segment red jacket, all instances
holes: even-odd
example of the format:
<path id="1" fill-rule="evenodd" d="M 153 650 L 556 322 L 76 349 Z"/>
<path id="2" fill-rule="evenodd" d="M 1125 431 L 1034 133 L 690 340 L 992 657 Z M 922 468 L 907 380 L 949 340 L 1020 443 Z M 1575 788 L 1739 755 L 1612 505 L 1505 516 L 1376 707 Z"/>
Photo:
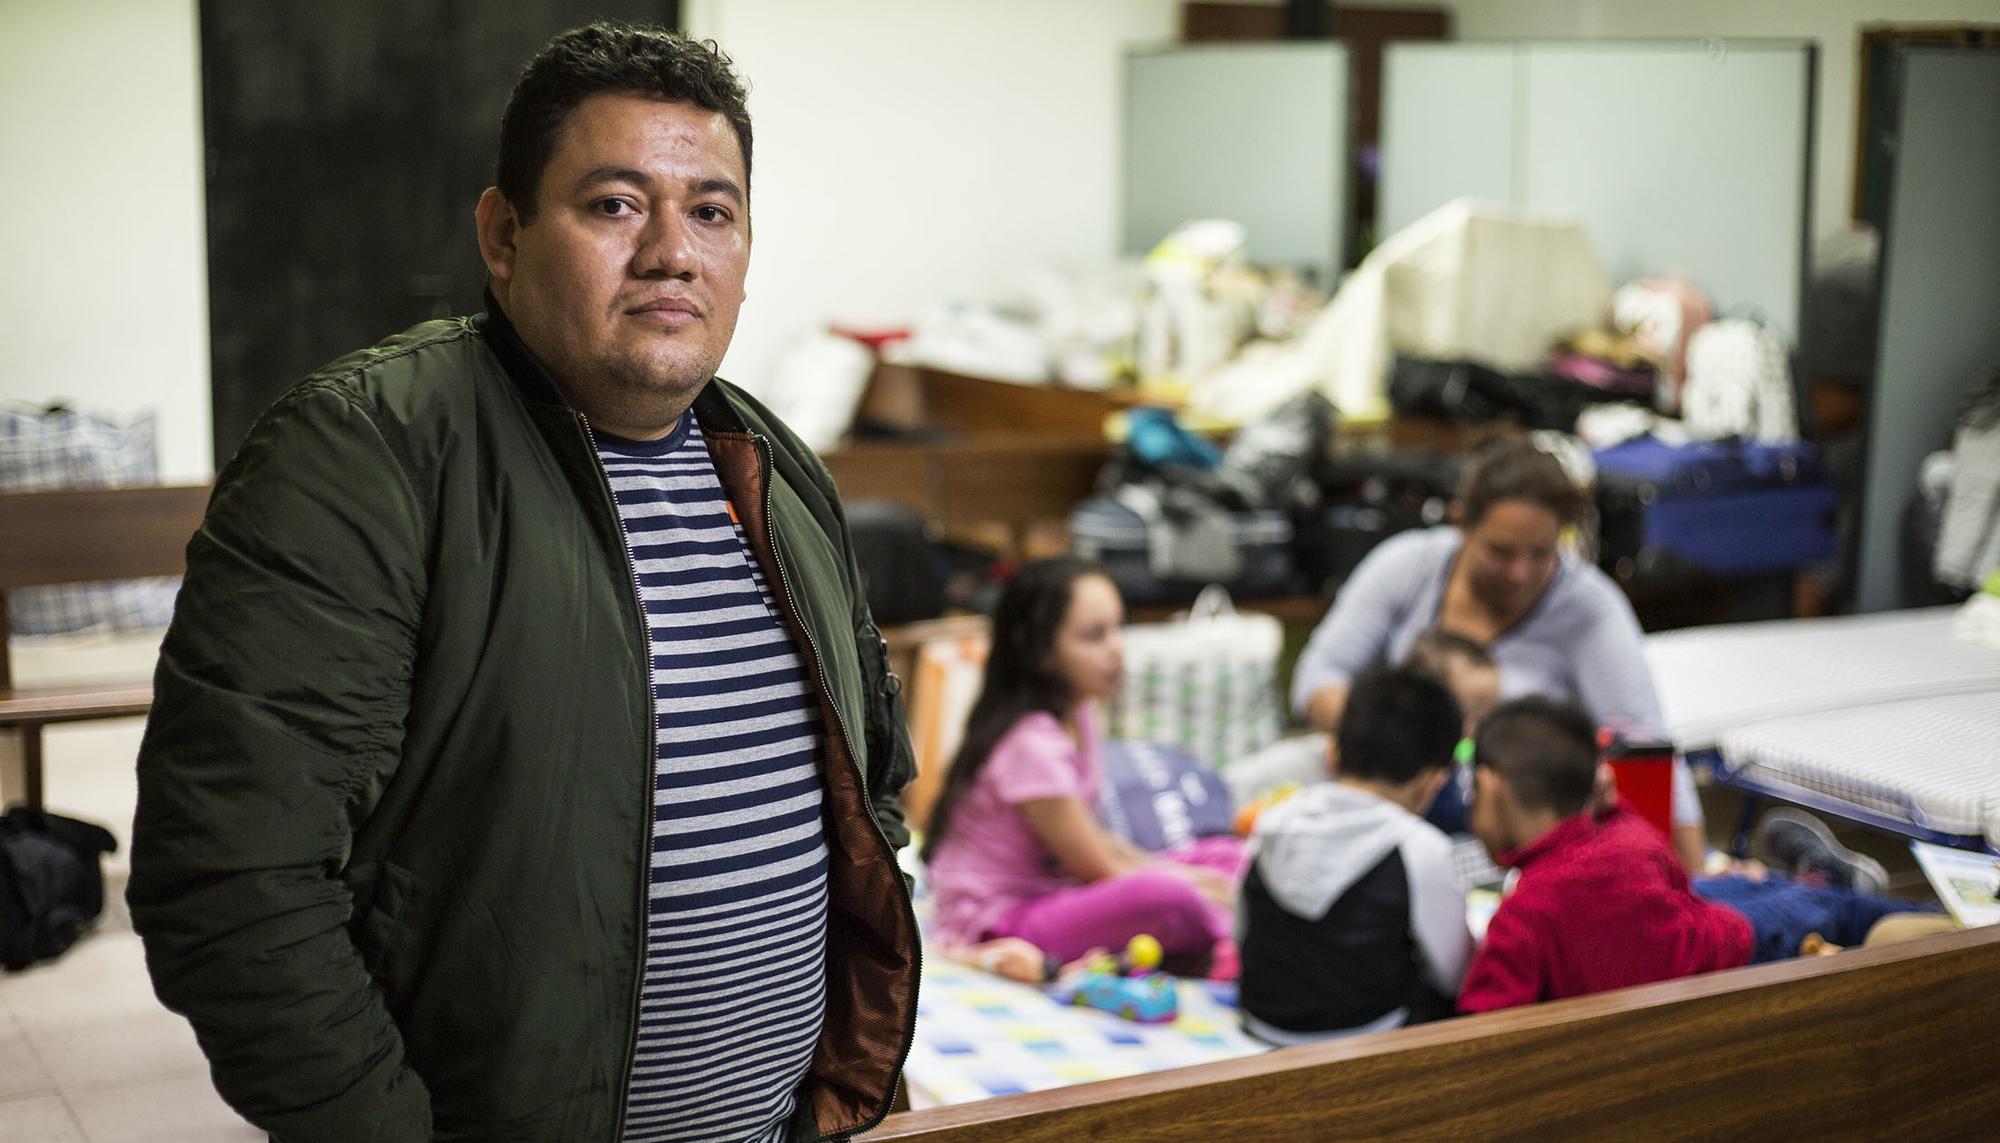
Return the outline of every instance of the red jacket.
<path id="1" fill-rule="evenodd" d="M 1474 1013 L 1692 975 L 1749 963 L 1753 944 L 1751 925 L 1739 912 L 1697 898 L 1678 859 L 1658 829 L 1622 806 L 1598 820 L 1582 814 L 1565 820 L 1535 840 L 1500 857 L 1500 864 L 1520 868 L 1518 883 L 1500 905 L 1469 968 L 1458 1000 L 1461 1012 Z"/>

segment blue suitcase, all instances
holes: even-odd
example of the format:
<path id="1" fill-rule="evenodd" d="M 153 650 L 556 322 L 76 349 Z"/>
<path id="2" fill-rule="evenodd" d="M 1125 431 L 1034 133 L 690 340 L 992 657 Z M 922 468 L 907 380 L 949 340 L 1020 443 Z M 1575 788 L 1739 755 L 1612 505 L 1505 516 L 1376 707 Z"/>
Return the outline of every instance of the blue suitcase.
<path id="1" fill-rule="evenodd" d="M 1770 445 L 1737 439 L 1670 445 L 1648 434 L 1596 452 L 1600 516 L 1600 563 L 1620 580 L 1672 580 L 1691 573 L 1730 577 L 1760 575 L 1800 568 L 1830 559 L 1836 554 L 1836 494 L 1817 450 L 1805 443 Z"/>

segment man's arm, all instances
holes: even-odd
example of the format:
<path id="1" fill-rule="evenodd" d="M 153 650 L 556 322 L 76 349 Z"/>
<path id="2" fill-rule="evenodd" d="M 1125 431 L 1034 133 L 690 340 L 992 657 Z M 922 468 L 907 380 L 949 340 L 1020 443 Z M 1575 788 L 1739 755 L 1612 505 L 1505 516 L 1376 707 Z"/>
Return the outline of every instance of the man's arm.
<path id="1" fill-rule="evenodd" d="M 890 669 L 886 645 L 867 602 L 846 519 L 830 477 L 826 476 L 826 494 L 837 515 L 840 547 L 864 684 L 867 689 L 864 741 L 870 798 L 876 817 L 893 851 L 906 847 L 910 838 L 901 794 L 916 775 L 916 763 L 901 692 L 903 683 Z"/>
<path id="2" fill-rule="evenodd" d="M 404 1060 L 402 1038 L 352 939 L 355 901 L 342 878 L 356 827 L 367 818 L 397 762 L 423 593 L 424 519 L 398 465 L 354 394 L 317 382 L 287 394 L 265 417 L 220 479 L 205 521 L 188 548 L 188 570 L 156 672 L 155 701 L 138 762 L 139 792 L 128 897 L 159 998 L 191 1021 L 221 1095 L 246 1118 L 287 1142 L 427 1140 L 432 1129 L 428 1092 Z"/>

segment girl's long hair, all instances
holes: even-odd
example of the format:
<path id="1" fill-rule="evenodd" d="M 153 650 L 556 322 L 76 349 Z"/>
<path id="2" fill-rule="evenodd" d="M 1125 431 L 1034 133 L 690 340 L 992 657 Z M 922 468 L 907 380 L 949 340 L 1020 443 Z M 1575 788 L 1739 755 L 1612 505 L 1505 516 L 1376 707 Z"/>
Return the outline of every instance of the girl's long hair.
<path id="1" fill-rule="evenodd" d="M 1056 637 L 1068 610 L 1077 579 L 1100 572 L 1085 562 L 1067 556 L 1034 561 L 1021 567 L 1003 590 L 993 618 L 991 643 L 980 693 L 970 713 L 962 742 L 951 762 L 931 814 L 919 855 L 928 863 L 949 831 L 957 804 L 975 782 L 995 747 L 1023 717 L 1041 711 L 1061 718 L 1072 703 L 1071 691 L 1051 661 Z"/>

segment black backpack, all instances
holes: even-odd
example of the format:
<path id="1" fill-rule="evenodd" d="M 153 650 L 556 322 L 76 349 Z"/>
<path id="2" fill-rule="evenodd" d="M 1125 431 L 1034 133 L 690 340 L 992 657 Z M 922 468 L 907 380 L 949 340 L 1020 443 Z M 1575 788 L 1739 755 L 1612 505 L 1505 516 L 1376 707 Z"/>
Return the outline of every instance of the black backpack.
<path id="1" fill-rule="evenodd" d="M 100 855 L 116 850 L 114 836 L 101 827 L 43 811 L 15 807 L 0 818 L 0 965 L 11 972 L 59 955 L 75 942 L 103 910 L 103 882 Z"/>
<path id="2" fill-rule="evenodd" d="M 946 611 L 948 563 L 922 516 L 906 506 L 888 501 L 861 499 L 845 503 L 845 512 L 864 592 L 876 625 L 894 625 L 935 618 Z"/>

